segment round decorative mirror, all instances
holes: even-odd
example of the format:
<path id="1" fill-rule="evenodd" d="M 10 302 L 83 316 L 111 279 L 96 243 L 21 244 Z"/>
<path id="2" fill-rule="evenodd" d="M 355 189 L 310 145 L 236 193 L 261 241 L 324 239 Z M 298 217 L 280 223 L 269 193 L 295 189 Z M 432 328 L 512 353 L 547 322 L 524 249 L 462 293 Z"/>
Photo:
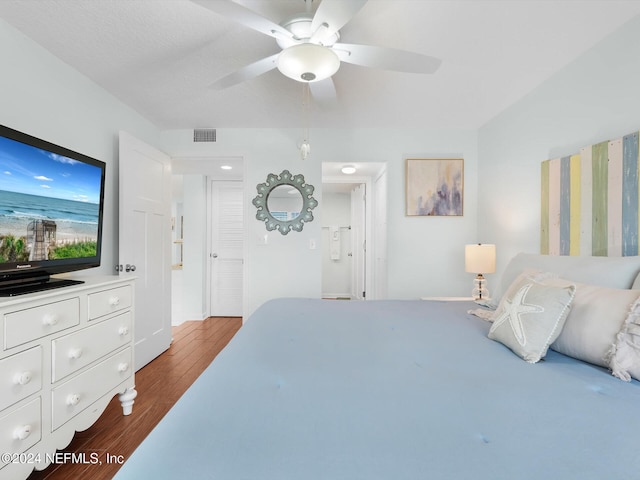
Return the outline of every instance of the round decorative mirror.
<path id="1" fill-rule="evenodd" d="M 303 197 L 299 190 L 289 185 L 279 185 L 272 189 L 267 199 L 267 208 L 269 212 L 281 212 L 280 215 L 290 219 L 296 218 L 302 210 L 303 204 Z"/>
<path id="2" fill-rule="evenodd" d="M 268 231 L 277 230 L 283 235 L 288 234 L 290 230 L 302 231 L 304 222 L 311 222 L 314 218 L 311 212 L 318 204 L 317 200 L 312 196 L 315 188 L 311 185 L 306 184 L 303 174 L 292 175 L 288 170 L 283 170 L 280 175 L 269 174 L 265 183 L 261 183 L 256 186 L 258 194 L 252 202 L 257 208 L 256 218 L 264 222 Z"/>

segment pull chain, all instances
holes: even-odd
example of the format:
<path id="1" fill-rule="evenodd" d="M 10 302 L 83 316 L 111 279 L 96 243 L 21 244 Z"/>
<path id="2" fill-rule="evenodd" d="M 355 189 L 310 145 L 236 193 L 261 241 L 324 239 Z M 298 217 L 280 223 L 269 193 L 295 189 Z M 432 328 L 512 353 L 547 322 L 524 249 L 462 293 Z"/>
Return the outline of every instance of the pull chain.
<path id="1" fill-rule="evenodd" d="M 310 117 L 310 89 L 309 85 L 306 81 L 303 85 L 303 101 L 302 99 L 304 117 L 303 122 L 305 126 L 305 132 L 304 136 L 303 141 L 300 148 L 300 152 L 302 160 L 306 160 L 306 159 L 310 154 L 309 131 Z"/>

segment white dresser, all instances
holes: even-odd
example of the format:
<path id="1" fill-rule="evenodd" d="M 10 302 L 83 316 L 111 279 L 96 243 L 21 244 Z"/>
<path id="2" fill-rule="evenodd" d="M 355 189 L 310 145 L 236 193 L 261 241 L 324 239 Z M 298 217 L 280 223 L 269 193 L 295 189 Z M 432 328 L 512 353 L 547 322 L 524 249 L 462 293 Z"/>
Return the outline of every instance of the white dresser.
<path id="1" fill-rule="evenodd" d="M 75 432 L 87 429 L 95 422 L 115 395 L 119 393 L 125 416 L 130 414 L 135 396 L 133 359 L 134 281 L 114 276 L 83 277 L 84 284 L 38 293 L 0 299 L 0 433 L 0 479 L 25 479 L 34 468 L 39 470 L 56 461 L 55 451 L 69 445 Z"/>

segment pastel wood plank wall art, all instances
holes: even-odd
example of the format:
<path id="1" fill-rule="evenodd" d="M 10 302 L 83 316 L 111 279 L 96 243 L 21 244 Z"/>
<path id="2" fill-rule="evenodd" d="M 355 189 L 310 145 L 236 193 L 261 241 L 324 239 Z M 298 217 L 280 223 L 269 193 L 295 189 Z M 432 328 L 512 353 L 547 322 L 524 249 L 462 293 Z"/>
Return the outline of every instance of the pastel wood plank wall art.
<path id="1" fill-rule="evenodd" d="M 627 256 L 639 254 L 640 203 L 639 174 L 639 131 L 618 139 L 604 142 L 582 148 L 578 154 L 544 161 L 541 168 L 541 253 L 552 255 Z"/>

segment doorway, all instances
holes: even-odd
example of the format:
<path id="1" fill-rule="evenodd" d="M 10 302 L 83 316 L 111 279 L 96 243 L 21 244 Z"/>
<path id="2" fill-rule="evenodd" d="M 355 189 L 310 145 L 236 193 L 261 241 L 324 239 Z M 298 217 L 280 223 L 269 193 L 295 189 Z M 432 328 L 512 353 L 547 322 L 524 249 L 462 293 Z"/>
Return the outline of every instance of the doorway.
<path id="1" fill-rule="evenodd" d="M 172 221 L 174 236 L 172 283 L 172 325 L 178 325 L 187 320 L 200 320 L 214 315 L 243 316 L 244 274 L 246 266 L 243 260 L 245 247 L 241 247 L 240 258 L 229 263 L 228 250 L 218 250 L 227 246 L 220 244 L 221 238 L 211 239 L 219 229 L 213 227 L 214 213 L 219 202 L 236 201 L 234 208 L 224 208 L 222 213 L 233 212 L 235 238 L 244 238 L 243 178 L 244 174 L 243 159 L 239 157 L 185 157 L 171 159 L 174 181 L 173 196 Z M 214 302 L 220 297 L 219 292 L 229 288 L 241 291 L 235 300 L 240 307 L 222 312 Z M 232 278 L 222 273 L 217 280 L 215 274 L 234 263 L 234 274 Z M 216 189 L 220 184 L 231 184 L 234 192 L 230 198 L 226 189 Z M 222 220 L 226 222 L 231 219 L 227 217 Z"/>
<path id="2" fill-rule="evenodd" d="M 366 220 L 365 216 L 366 210 L 366 184 L 350 183 L 323 183 L 322 201 L 323 205 L 322 246 L 322 297 L 330 299 L 359 300 L 366 298 L 365 261 L 366 247 L 365 238 Z"/>
<path id="3" fill-rule="evenodd" d="M 323 172 L 322 195 L 323 210 L 322 221 L 322 298 L 358 300 L 385 298 L 386 288 L 381 288 L 386 282 L 386 262 L 386 209 L 380 206 L 386 204 L 386 166 L 382 163 L 355 164 L 358 175 L 349 175 L 341 174 L 342 163 L 324 162 L 322 168 Z"/>

